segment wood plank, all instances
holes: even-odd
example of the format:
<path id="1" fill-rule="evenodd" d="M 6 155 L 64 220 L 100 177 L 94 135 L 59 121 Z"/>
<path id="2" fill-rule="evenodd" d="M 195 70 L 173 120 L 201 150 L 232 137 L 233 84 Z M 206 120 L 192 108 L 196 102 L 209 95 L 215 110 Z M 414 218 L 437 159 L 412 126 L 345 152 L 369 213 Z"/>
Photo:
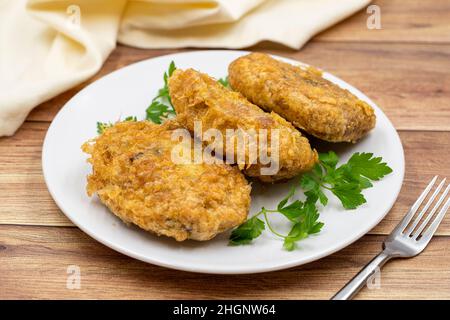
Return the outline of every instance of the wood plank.
<path id="1" fill-rule="evenodd" d="M 391 231 L 404 216 L 433 176 L 438 175 L 449 178 L 450 176 L 450 166 L 442 154 L 443 150 L 449 150 L 450 136 L 450 132 L 399 132 L 404 149 L 405 157 L 405 171 L 404 182 L 397 201 L 389 213 L 371 232 L 377 234 L 389 234 Z M 450 235 L 450 215 L 443 220 L 440 230 L 441 234 Z"/>
<path id="2" fill-rule="evenodd" d="M 26 122 L 13 137 L 0 137 L 0 190 L 2 190 L 0 198 L 0 222 L 12 224 L 51 225 L 73 225 L 62 213 L 54 202 L 48 191 L 42 174 L 41 157 L 42 145 L 49 123 L 42 123 L 38 122 L 34 123 Z"/>
<path id="3" fill-rule="evenodd" d="M 42 176 L 41 161 L 41 147 L 44 136 L 49 124 L 40 122 L 26 122 L 14 137 L 0 138 L 0 189 L 4 190 L 0 195 L 0 224 L 48 225 L 53 226 L 72 226 L 72 224 L 58 209 L 48 192 Z M 388 234 L 415 200 L 426 183 L 435 174 L 450 177 L 450 168 L 443 159 L 442 150 L 450 149 L 450 132 L 419 132 L 408 131 L 399 133 L 404 145 L 406 161 L 406 172 L 404 184 L 397 202 L 391 211 L 386 217 L 371 233 L 376 234 Z M 444 235 L 450 235 L 450 219 L 445 219 L 438 233 Z"/>
<path id="4" fill-rule="evenodd" d="M 96 242 L 77 229 L 65 228 L 18 226 L 0 226 L 0 299 L 48 298 L 119 299 L 236 299 L 328 299 L 381 249 L 382 236 L 366 236 L 356 243 L 329 257 L 303 266 L 282 271 L 261 274 L 228 276 L 196 274 L 166 269 L 141 262 L 122 255 Z M 372 299 L 450 299 L 450 253 L 448 245 L 449 237 L 435 237 L 425 252 L 413 259 L 392 261 L 381 271 L 381 289 L 364 289 L 357 298 Z M 81 273 L 81 289 L 77 290 L 66 289 L 67 269 L 69 265 L 79 266 Z M 414 286 L 410 285 L 414 278 Z"/>
<path id="5" fill-rule="evenodd" d="M 448 103 L 450 96 L 450 45 L 367 43 L 323 43 L 311 42 L 302 51 L 288 51 L 284 49 L 272 50 L 266 48 L 258 50 L 266 51 L 306 62 L 333 73 L 357 87 L 371 98 L 383 109 L 394 124 L 398 130 L 450 130 L 450 107 Z M 37 107 L 27 119 L 34 121 L 51 121 L 60 108 L 77 92 L 87 84 L 116 69 L 136 61 L 173 52 L 172 50 L 142 50 L 119 46 L 112 54 L 98 74 L 88 82 L 64 93 Z"/>
<path id="6" fill-rule="evenodd" d="M 434 174 L 450 177 L 450 167 L 445 160 L 443 153 L 450 148 L 450 73 L 450 0 L 438 0 L 431 2 L 415 0 L 377 0 L 373 2 L 381 7 L 382 30 L 367 30 L 366 23 L 368 15 L 364 10 L 334 27 L 318 35 L 300 51 L 290 51 L 275 45 L 262 44 L 250 49 L 269 52 L 300 60 L 332 72 L 360 89 L 381 106 L 399 131 L 405 148 L 406 170 L 404 185 L 397 202 L 386 218 L 367 235 L 352 245 L 331 256 L 304 266 L 282 271 L 255 275 L 229 276 L 205 275 L 176 271 L 150 265 L 124 256 L 100 244 L 73 226 L 57 207 L 48 192 L 43 179 L 41 165 L 41 147 L 48 123 L 69 99 L 88 84 L 108 73 L 134 62 L 160 55 L 185 50 L 143 50 L 120 46 L 114 51 L 98 74 L 87 82 L 44 103 L 33 111 L 24 125 L 14 137 L 0 138 L 0 256 L 0 299 L 25 298 L 100 298 L 203 299 L 207 298 L 280 299 L 328 299 L 377 253 L 385 234 L 389 233 L 413 202 L 423 186 Z M 381 272 L 381 289 L 364 289 L 356 298 L 373 299 L 450 299 L 450 218 L 446 217 L 437 234 L 424 253 L 415 258 L 390 262 Z M 66 288 L 68 265 L 76 265 L 81 268 L 82 290 L 70 290 Z"/>
<path id="7" fill-rule="evenodd" d="M 375 29 L 371 30 L 367 28 L 367 20 L 370 15 L 366 12 L 366 8 L 349 18 L 321 33 L 315 37 L 315 40 L 326 41 L 355 41 L 392 42 L 417 42 L 450 43 L 450 0 L 444 0 L 423 1 L 419 0 L 376 0 L 371 3 L 379 6 L 381 10 L 381 25 L 382 29 Z"/>

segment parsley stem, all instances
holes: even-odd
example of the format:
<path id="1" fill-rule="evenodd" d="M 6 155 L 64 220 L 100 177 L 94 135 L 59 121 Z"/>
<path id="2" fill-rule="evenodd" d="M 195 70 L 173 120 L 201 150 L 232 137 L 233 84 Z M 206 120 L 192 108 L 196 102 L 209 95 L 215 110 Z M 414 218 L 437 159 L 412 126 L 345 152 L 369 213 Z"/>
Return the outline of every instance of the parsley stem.
<path id="1" fill-rule="evenodd" d="M 267 209 L 263 208 L 262 208 L 260 212 L 259 212 L 254 216 L 251 218 L 257 217 L 264 213 L 264 211 Z"/>
<path id="2" fill-rule="evenodd" d="M 264 208 L 264 211 L 261 211 L 264 215 L 267 225 L 270 231 L 274 234 L 282 238 L 286 238 L 287 237 L 275 231 L 271 225 L 269 220 L 267 214 L 266 210 Z M 271 211 L 273 211 L 272 209 Z"/>

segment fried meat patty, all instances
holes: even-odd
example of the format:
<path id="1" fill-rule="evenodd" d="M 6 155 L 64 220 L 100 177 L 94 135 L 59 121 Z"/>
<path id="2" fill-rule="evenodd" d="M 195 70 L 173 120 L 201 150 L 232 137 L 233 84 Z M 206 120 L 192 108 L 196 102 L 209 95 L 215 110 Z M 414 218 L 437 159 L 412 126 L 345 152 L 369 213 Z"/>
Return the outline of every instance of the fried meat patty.
<path id="1" fill-rule="evenodd" d="M 160 126 L 147 121 L 140 122 L 121 122 L 105 130 L 103 134 L 83 145 L 82 150 L 91 156 L 88 161 L 92 166 L 93 172 L 88 177 L 87 192 L 91 197 L 95 192 L 100 199 L 114 214 L 127 223 L 132 223 L 147 231 L 175 238 L 178 242 L 188 239 L 201 240 L 209 240 L 219 233 L 239 225 L 245 221 L 249 210 L 251 188 L 240 171 L 236 168 L 223 164 L 177 164 L 172 161 L 171 154 L 174 146 L 180 142 L 171 140 L 173 131 L 181 127 L 176 121 L 168 121 Z M 183 152 L 192 153 L 191 147 L 184 147 Z"/>
<path id="2" fill-rule="evenodd" d="M 246 132 L 254 130 L 261 134 L 261 129 L 267 129 L 267 149 L 259 148 L 258 152 L 265 149 L 270 156 L 275 155 L 272 148 L 277 145 L 271 141 L 272 130 L 278 129 L 278 172 L 271 174 L 262 173 L 261 168 L 269 166 L 259 156 L 254 162 L 249 155 L 249 147 L 244 151 L 245 155 L 240 155 L 242 149 L 235 148 L 235 160 L 240 156 L 245 157 L 245 163 L 240 167 L 247 176 L 259 178 L 262 182 L 270 182 L 288 179 L 311 169 L 317 161 L 317 152 L 311 148 L 307 139 L 289 123 L 275 113 L 266 113 L 257 106 L 251 103 L 239 93 L 228 89 L 209 76 L 192 69 L 183 70 L 177 69 L 169 79 L 169 87 L 170 97 L 177 114 L 177 120 L 192 132 L 194 128 L 194 121 L 201 121 L 203 131 L 210 129 L 217 129 L 226 137 L 223 141 L 225 151 L 227 144 L 232 143 L 236 146 L 236 139 L 227 139 L 227 129 L 240 129 Z"/>
<path id="3" fill-rule="evenodd" d="M 229 83 L 233 89 L 241 93 L 251 102 L 268 111 L 274 111 L 287 120 L 308 133 L 326 141 L 337 142 L 355 142 L 366 134 L 375 126 L 376 118 L 373 109 L 366 103 L 362 101 L 348 91 L 323 78 L 321 72 L 315 69 L 298 67 L 275 59 L 266 54 L 260 53 L 251 53 L 251 54 L 238 58 L 229 65 Z"/>

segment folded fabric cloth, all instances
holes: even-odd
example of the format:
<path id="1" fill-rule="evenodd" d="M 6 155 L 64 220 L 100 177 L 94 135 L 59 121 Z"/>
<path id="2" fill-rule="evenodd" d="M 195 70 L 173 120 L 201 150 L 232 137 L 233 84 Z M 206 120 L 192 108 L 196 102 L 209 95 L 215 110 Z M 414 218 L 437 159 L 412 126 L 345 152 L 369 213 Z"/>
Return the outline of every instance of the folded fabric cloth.
<path id="1" fill-rule="evenodd" d="M 169 48 L 192 47 L 239 48 L 251 46 L 265 39 L 298 49 L 315 34 L 366 6 L 371 0 L 159 0 L 0 0 L 0 136 L 13 134 L 35 106 L 86 80 L 97 72 L 118 42 L 139 48 Z"/>

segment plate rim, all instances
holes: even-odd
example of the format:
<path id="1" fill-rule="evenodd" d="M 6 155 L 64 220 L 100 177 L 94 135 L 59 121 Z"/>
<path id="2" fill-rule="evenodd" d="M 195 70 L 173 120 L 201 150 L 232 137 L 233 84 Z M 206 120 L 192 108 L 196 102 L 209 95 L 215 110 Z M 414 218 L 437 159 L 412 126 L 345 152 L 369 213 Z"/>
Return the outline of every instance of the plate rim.
<path id="1" fill-rule="evenodd" d="M 212 269 L 198 265 L 194 266 L 169 263 L 134 252 L 122 246 L 102 237 L 84 227 L 82 223 L 77 223 L 73 216 L 66 212 L 63 205 L 56 195 L 48 180 L 47 170 L 51 170 L 46 167 L 46 160 L 50 133 L 55 123 L 67 110 L 67 106 L 74 100 L 79 98 L 86 89 L 96 85 L 99 80 L 115 76 L 115 74 L 124 69 L 135 67 L 148 61 L 157 59 L 162 57 L 204 53 L 226 53 L 247 54 L 254 51 L 238 50 L 192 50 L 192 51 L 172 53 L 146 59 L 136 62 L 115 70 L 105 75 L 89 84 L 78 92 L 62 106 L 51 122 L 45 136 L 42 148 L 41 163 L 45 183 L 50 194 L 58 207 L 64 214 L 75 226 L 94 239 L 104 245 L 120 253 L 141 261 L 171 269 L 196 273 L 215 274 L 251 274 L 268 272 L 286 269 L 306 264 L 323 258 L 341 250 L 347 247 L 358 240 L 380 223 L 391 210 L 397 200 L 404 182 L 405 166 L 405 160 L 403 144 L 397 131 L 390 120 L 380 107 L 367 96 L 357 88 L 333 74 L 322 69 L 324 75 L 328 75 L 352 88 L 362 95 L 365 99 L 375 105 L 384 116 L 389 125 L 394 129 L 395 135 L 390 138 L 395 138 L 400 148 L 400 154 L 401 172 L 399 173 L 400 181 L 394 196 L 388 206 L 386 212 L 382 215 L 373 223 L 367 227 L 361 230 L 351 239 L 333 246 L 309 258 L 299 261 L 285 262 L 266 267 L 261 267 L 257 268 L 247 267 L 235 269 Z M 278 55 L 270 55 L 274 57 L 292 63 L 305 66 L 311 66 L 302 61 Z"/>

